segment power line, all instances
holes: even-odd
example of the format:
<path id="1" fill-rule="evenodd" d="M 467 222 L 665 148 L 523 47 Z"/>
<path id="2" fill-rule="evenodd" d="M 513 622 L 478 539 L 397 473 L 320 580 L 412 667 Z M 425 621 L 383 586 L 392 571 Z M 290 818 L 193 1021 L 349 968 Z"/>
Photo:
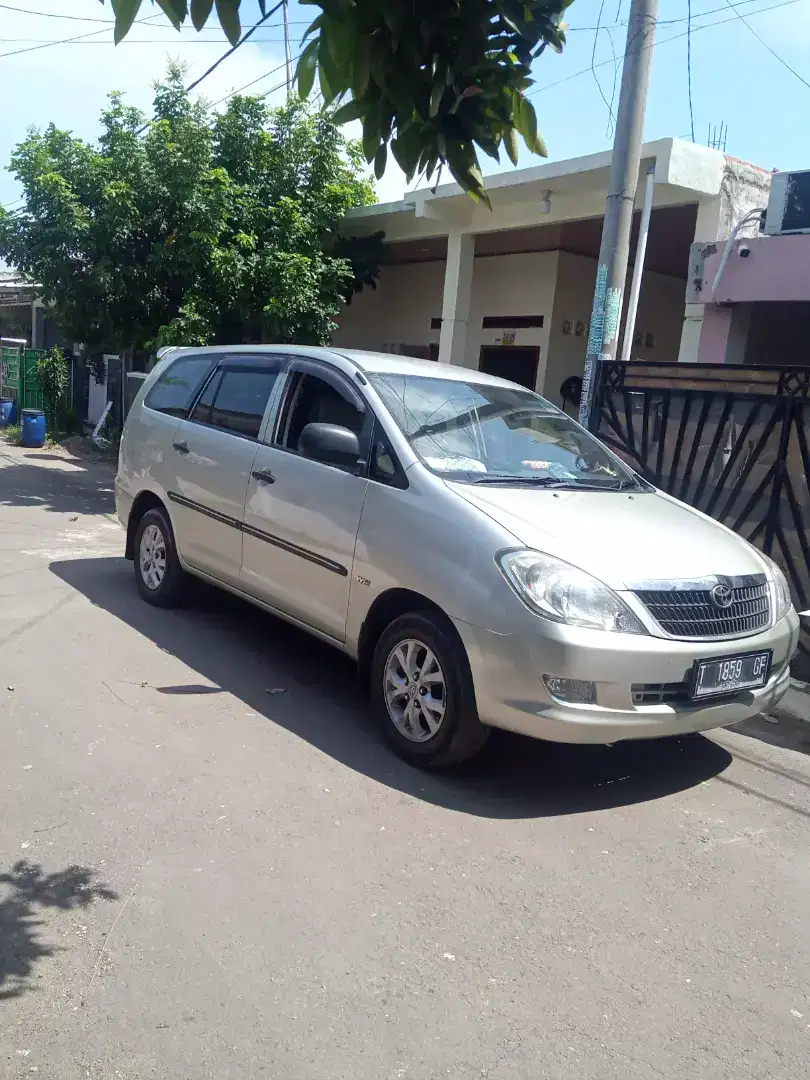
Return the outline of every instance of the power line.
<path id="1" fill-rule="evenodd" d="M 250 38 L 255 31 L 283 6 L 284 0 L 280 0 L 275 6 L 264 14 L 260 20 L 249 30 L 228 50 L 221 56 L 197 79 L 186 88 L 186 92 L 189 92 L 196 87 L 206 78 L 225 60 L 229 57 L 243 44 Z"/>
<path id="2" fill-rule="evenodd" d="M 72 43 L 81 41 L 86 38 L 97 36 L 108 33 L 107 28 L 99 30 L 93 31 L 67 39 L 50 41 L 25 48 L 11 51 L 4 53 L 0 53 L 0 58 L 9 57 L 43 49 L 57 45 Z M 160 12 L 148 17 L 141 22 L 147 22 L 160 17 Z"/>
<path id="3" fill-rule="evenodd" d="M 604 9 L 605 0 L 601 0 L 597 21 L 597 26 L 594 33 L 591 61 L 591 71 L 599 93 L 608 111 L 607 137 L 610 137 L 611 128 L 615 123 L 612 105 L 607 99 L 595 70 L 596 53 L 601 25 L 601 20 Z M 614 80 L 614 91 L 615 89 L 615 78 Z"/>
<path id="4" fill-rule="evenodd" d="M 726 0 L 727 5 L 734 13 L 737 19 L 739 19 L 776 60 L 791 73 L 806 87 L 810 90 L 810 83 L 801 75 L 779 54 L 765 41 L 749 23 L 743 14 L 737 10 L 737 6 L 729 0 Z"/>
<path id="5" fill-rule="evenodd" d="M 12 5 L 0 3 L 0 9 L 7 10 L 28 15 L 63 20 L 88 22 L 114 26 L 116 19 L 106 19 L 83 16 L 67 15 L 30 9 Z M 309 20 L 291 20 L 290 25 L 309 25 Z M 213 27 L 208 28 L 211 32 L 222 33 Z M 145 22 L 148 20 L 135 20 L 136 24 Z M 158 15 L 147 18 L 154 18 Z"/>
<path id="6" fill-rule="evenodd" d="M 692 92 L 691 50 L 692 11 L 691 0 L 687 0 L 687 69 L 688 91 L 688 100 L 690 121 L 691 141 L 695 142 L 694 131 L 694 118 Z"/>
<path id="7" fill-rule="evenodd" d="M 592 68 L 588 66 L 543 86 L 530 91 L 527 96 L 532 97 L 542 92 L 556 87 L 590 72 Z M 782 2 L 764 7 L 750 13 L 751 15 L 769 12 L 804 1 L 805 0 L 782 0 Z M 732 22 L 741 16 L 737 14 L 728 18 L 692 27 L 692 33 Z M 652 48 L 686 37 L 686 31 L 666 38 L 658 39 L 653 43 Z M 595 64 L 597 68 L 605 66 L 613 62 L 612 59 Z M 723 8 L 701 13 L 704 15 L 727 9 Z M 687 20 L 672 20 L 672 22 L 683 22 Z"/>
<path id="8" fill-rule="evenodd" d="M 241 93 L 245 90 L 280 70 L 286 67 L 287 61 L 285 57 L 285 61 L 280 64 L 276 67 L 252 80 L 248 83 L 237 89 L 230 92 L 209 106 L 210 110 L 223 102 Z M 259 96 L 265 97 L 281 87 L 277 87 Z M 296 56 L 290 59 L 293 63 L 300 57 Z M 285 83 L 280 85 L 286 85 L 286 77 Z"/>
<path id="9" fill-rule="evenodd" d="M 176 38 L 170 39 L 132 39 L 126 38 L 115 46 L 113 41 L 93 41 L 83 40 L 63 41 L 52 39 L 30 38 L 0 38 L 0 43 L 35 43 L 52 44 L 101 45 L 119 47 L 124 45 L 145 44 L 202 45 L 215 46 L 221 43 L 212 39 L 182 38 Z M 283 44 L 284 38 L 272 38 L 258 37 L 253 39 L 254 44 L 262 43 Z"/>

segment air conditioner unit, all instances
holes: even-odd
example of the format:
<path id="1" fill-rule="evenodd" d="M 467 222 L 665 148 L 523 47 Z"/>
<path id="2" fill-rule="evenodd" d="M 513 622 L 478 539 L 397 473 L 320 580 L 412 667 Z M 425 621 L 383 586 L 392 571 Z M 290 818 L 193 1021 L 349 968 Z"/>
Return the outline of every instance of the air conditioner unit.
<path id="1" fill-rule="evenodd" d="M 801 171 L 777 173 L 773 176 L 766 216 L 764 232 L 769 235 L 776 235 L 796 233 L 810 233 L 810 169 Z"/>

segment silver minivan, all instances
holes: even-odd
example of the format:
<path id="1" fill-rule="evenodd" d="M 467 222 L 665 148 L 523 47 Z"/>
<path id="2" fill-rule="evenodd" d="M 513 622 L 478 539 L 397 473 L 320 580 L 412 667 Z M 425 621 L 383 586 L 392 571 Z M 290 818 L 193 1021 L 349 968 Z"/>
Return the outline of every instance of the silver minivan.
<path id="1" fill-rule="evenodd" d="M 787 689 L 800 626 L 785 578 L 771 560 L 724 526 L 652 487 L 566 414 L 524 388 L 477 371 L 385 354 L 288 346 L 177 348 L 165 353 L 141 388 L 124 426 L 116 486 L 117 507 L 139 591 L 150 604 L 167 607 L 181 602 L 190 573 L 237 594 L 342 649 L 357 660 L 382 728 L 396 751 L 416 765 L 440 766 L 463 761 L 481 750 L 492 726 L 563 743 L 605 743 L 694 732 L 732 724 L 773 706 Z"/>

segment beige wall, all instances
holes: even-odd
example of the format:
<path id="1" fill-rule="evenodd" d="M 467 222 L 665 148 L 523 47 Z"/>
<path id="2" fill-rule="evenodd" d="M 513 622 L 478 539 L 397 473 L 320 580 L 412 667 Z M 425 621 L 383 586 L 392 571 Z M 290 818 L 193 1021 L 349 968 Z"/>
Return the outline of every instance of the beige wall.
<path id="1" fill-rule="evenodd" d="M 439 330 L 431 331 L 431 319 L 441 315 L 445 262 L 382 266 L 376 290 L 365 288 L 344 310 L 338 319 L 339 327 L 332 339 L 336 345 L 365 349 L 380 350 L 391 345 L 415 345 L 424 346 L 438 341 Z"/>
<path id="2" fill-rule="evenodd" d="M 562 404 L 558 391 L 562 381 L 572 375 L 583 376 L 597 260 L 560 251 L 548 354 L 548 364 L 542 393 L 556 404 Z M 631 359 L 652 362 L 676 361 L 680 345 L 685 287 L 684 279 L 646 271 L 642 279 L 635 332 L 643 334 L 642 343 L 632 349 Z M 625 313 L 632 272 L 631 266 L 625 292 Z M 576 336 L 577 323 L 584 325 L 584 334 Z M 652 335 L 652 345 L 646 344 L 648 334 Z M 570 324 L 570 334 L 565 333 L 566 323 Z"/>
<path id="3" fill-rule="evenodd" d="M 544 316 L 544 327 L 516 330 L 514 344 L 540 347 L 537 389 L 559 405 L 560 382 L 570 375 L 582 376 L 596 269 L 596 259 L 555 251 L 475 258 L 466 354 L 470 368 L 477 368 L 481 346 L 496 344 L 503 330 L 482 330 L 481 322 L 485 316 Z M 335 345 L 376 350 L 439 343 L 439 329 L 431 330 L 431 319 L 441 315 L 445 265 L 443 261 L 383 267 L 376 291 L 364 289 L 342 313 L 334 340 Z M 652 336 L 653 344 L 633 348 L 633 359 L 653 361 L 677 360 L 683 317 L 685 280 L 647 272 L 642 281 L 636 329 Z M 576 337 L 576 322 L 584 325 L 584 333 Z M 563 333 L 565 321 L 571 323 L 571 334 Z"/>
<path id="4" fill-rule="evenodd" d="M 445 265 L 442 261 L 383 267 L 376 291 L 365 289 L 341 314 L 333 343 L 347 347 L 378 349 L 401 345 L 425 346 L 439 341 L 439 330 L 431 330 L 431 319 L 441 315 Z M 482 330 L 481 323 L 484 316 L 544 315 L 544 327 L 516 330 L 515 344 L 539 346 L 538 388 L 542 387 L 549 337 L 556 276 L 557 251 L 475 258 L 466 354 L 470 368 L 477 368 L 481 346 L 496 344 L 503 330 Z"/>

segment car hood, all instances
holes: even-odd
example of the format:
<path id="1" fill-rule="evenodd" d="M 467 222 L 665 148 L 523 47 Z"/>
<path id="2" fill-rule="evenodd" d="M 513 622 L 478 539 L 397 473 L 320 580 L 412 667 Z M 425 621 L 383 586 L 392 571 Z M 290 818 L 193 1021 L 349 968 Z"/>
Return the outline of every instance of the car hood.
<path id="1" fill-rule="evenodd" d="M 524 545 L 555 556 L 589 572 L 615 589 L 630 589 L 636 582 L 693 579 L 714 575 L 735 575 L 761 573 L 766 569 L 762 557 L 745 540 L 706 516 L 660 492 L 627 493 L 476 486 L 449 482 L 451 488 L 514 535 Z"/>

